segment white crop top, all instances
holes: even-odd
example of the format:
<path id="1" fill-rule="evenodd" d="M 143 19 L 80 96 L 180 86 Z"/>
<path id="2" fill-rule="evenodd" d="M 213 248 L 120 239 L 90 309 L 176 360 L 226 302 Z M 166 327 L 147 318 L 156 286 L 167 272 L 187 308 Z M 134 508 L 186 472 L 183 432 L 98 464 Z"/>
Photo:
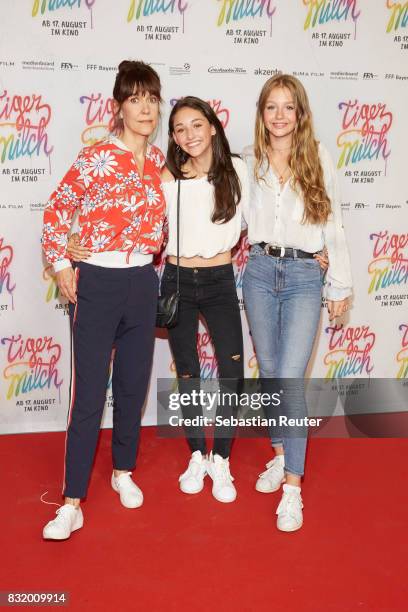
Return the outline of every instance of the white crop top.
<path id="1" fill-rule="evenodd" d="M 241 233 L 242 221 L 242 210 L 246 208 L 249 195 L 249 187 L 248 172 L 245 163 L 239 158 L 233 157 L 232 161 L 241 183 L 241 200 L 237 207 L 236 213 L 232 219 L 226 223 L 213 223 L 211 219 L 214 207 L 214 187 L 208 182 L 206 177 L 182 180 L 180 187 L 180 257 L 189 257 L 199 256 L 205 258 L 210 258 L 216 255 L 230 250 L 238 241 Z M 161 184 L 165 196 L 169 229 L 169 235 L 167 247 L 167 254 L 177 256 L 177 181 L 172 181 Z"/>

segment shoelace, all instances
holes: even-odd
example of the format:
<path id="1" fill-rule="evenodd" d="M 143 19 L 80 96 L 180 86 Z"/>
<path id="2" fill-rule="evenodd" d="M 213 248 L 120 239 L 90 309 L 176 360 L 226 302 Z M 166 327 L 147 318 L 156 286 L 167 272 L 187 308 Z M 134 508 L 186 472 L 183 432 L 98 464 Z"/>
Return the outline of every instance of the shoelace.
<path id="1" fill-rule="evenodd" d="M 122 477 L 127 476 L 131 476 L 132 472 L 128 471 L 130 472 L 125 472 L 121 474 L 120 475 L 119 477 L 115 477 L 116 485 L 117 485 L 119 489 L 121 485 L 122 484 L 127 481 Z"/>
<path id="2" fill-rule="evenodd" d="M 197 462 L 192 459 L 191 458 L 187 469 L 180 477 L 179 480 L 183 478 L 185 476 L 191 475 L 195 477 L 199 475 L 202 469 L 202 464 Z"/>
<path id="3" fill-rule="evenodd" d="M 57 516 L 53 521 L 53 522 L 62 523 L 68 523 L 70 522 L 70 518 L 68 516 L 64 511 L 64 508 L 68 505 L 64 505 L 62 506 L 56 510 L 56 514 Z"/>
<path id="4" fill-rule="evenodd" d="M 295 493 L 289 493 L 285 492 L 280 502 L 276 512 L 277 514 L 286 513 L 290 515 L 291 517 L 296 518 L 299 512 L 299 505 L 302 510 L 303 505 L 301 496 Z"/>
<path id="5" fill-rule="evenodd" d="M 54 505 L 58 507 L 59 509 L 61 506 L 62 505 L 55 502 L 50 502 L 43 500 L 44 496 L 48 494 L 48 491 L 45 491 L 40 497 L 40 501 L 45 504 L 50 505 Z"/>
<path id="6" fill-rule="evenodd" d="M 230 474 L 229 465 L 227 461 L 224 461 L 220 462 L 214 463 L 215 471 L 215 475 L 217 479 L 219 479 L 223 482 L 230 482 L 234 480 L 233 476 Z"/>
<path id="7" fill-rule="evenodd" d="M 276 457 L 275 457 L 266 464 L 266 468 L 268 468 L 263 472 L 259 474 L 259 477 L 264 477 L 269 475 L 276 467 L 280 467 Z"/>

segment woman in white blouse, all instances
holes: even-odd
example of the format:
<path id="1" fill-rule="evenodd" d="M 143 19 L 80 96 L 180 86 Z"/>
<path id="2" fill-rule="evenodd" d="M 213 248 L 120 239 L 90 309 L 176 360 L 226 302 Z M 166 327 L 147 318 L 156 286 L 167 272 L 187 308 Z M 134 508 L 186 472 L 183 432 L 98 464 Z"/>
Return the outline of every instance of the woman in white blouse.
<path id="1" fill-rule="evenodd" d="M 254 146 L 245 151 L 251 186 L 249 206 L 245 213 L 251 250 L 243 281 L 244 298 L 261 377 L 266 385 L 271 378 L 292 379 L 282 406 L 291 417 L 304 417 L 306 413 L 303 380 L 317 331 L 320 316 L 323 273 L 316 256 L 326 244 L 329 260 L 325 288 L 330 321 L 348 310 L 352 283 L 348 252 L 343 228 L 336 172 L 327 150 L 315 139 L 309 102 L 303 85 L 294 76 L 276 75 L 265 83 L 258 100 Z M 304 473 L 307 430 L 278 431 L 270 429 L 275 455 L 257 481 L 256 489 L 264 493 L 277 491 L 283 482 L 283 495 L 277 510 L 277 528 L 284 531 L 294 531 L 302 526 L 301 478 Z"/>
<path id="2" fill-rule="evenodd" d="M 228 391 L 236 391 L 238 382 L 243 376 L 243 345 L 240 312 L 230 251 L 239 240 L 242 220 L 241 209 L 248 197 L 248 178 L 245 164 L 240 158 L 232 156 L 222 125 L 209 104 L 197 98 L 191 96 L 180 99 L 173 108 L 169 120 L 169 144 L 165 170 L 162 177 L 169 225 L 168 258 L 162 278 L 161 295 L 171 294 L 176 290 L 177 248 L 177 183 L 180 179 L 180 301 L 177 325 L 169 330 L 169 339 L 177 371 L 179 392 L 191 392 L 199 388 L 200 364 L 197 348 L 197 338 L 199 315 L 205 319 L 214 346 L 220 379 L 228 379 Z M 212 451 L 208 456 L 204 428 L 198 425 L 185 427 L 186 436 L 192 453 L 187 469 L 180 477 L 180 488 L 184 493 L 195 494 L 202 490 L 205 474 L 213 479 L 212 493 L 219 502 L 233 502 L 237 496 L 230 471 L 229 458 L 233 432 L 231 427 L 216 426 Z M 202 415 L 202 407 L 191 404 L 183 407 L 183 418 L 196 419 Z M 234 406 L 218 406 L 217 416 L 228 417 L 233 413 Z"/>

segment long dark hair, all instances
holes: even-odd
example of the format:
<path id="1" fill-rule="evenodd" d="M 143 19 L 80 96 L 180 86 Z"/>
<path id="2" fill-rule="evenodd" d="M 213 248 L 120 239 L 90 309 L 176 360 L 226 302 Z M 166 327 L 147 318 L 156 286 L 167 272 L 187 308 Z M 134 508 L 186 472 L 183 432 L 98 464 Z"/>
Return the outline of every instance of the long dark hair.
<path id="1" fill-rule="evenodd" d="M 214 209 L 211 219 L 212 223 L 225 223 L 231 220 L 235 215 L 237 206 L 241 199 L 241 187 L 239 179 L 232 162 L 232 156 L 229 144 L 222 125 L 211 106 L 206 102 L 194 96 L 187 96 L 178 100 L 171 112 L 169 119 L 169 139 L 166 163 L 168 168 L 177 179 L 187 179 L 181 168 L 190 157 L 176 143 L 173 138 L 174 130 L 174 117 L 181 108 L 189 108 L 199 111 L 215 129 L 216 133 L 212 138 L 212 161 L 208 176 L 208 182 L 214 186 Z"/>
<path id="2" fill-rule="evenodd" d="M 159 76 L 155 70 L 149 65 L 141 61 L 136 61 L 124 60 L 119 64 L 113 91 L 113 98 L 118 103 L 116 111 L 113 116 L 109 127 L 111 132 L 118 134 L 123 130 L 123 122 L 120 116 L 120 110 L 124 101 L 135 93 L 143 94 L 148 93 L 157 97 L 160 103 L 162 101 L 161 94 L 161 85 Z"/>

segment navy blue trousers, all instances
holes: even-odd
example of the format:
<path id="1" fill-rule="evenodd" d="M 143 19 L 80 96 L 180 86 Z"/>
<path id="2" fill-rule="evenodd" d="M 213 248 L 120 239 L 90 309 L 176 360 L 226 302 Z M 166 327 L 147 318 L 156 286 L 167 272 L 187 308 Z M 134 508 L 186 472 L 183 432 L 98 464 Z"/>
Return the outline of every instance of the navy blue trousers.
<path id="1" fill-rule="evenodd" d="M 65 451 L 65 468 L 63 494 L 67 497 L 82 498 L 86 496 L 87 489 L 104 408 L 112 350 L 115 348 L 112 377 L 112 385 L 114 402 L 113 413 L 112 451 L 113 468 L 120 470 L 132 470 L 135 465 L 139 436 L 142 409 L 144 404 L 150 375 L 153 351 L 158 289 L 158 278 L 152 265 L 120 269 L 95 266 L 81 262 L 76 269 L 78 285 L 76 305 L 70 304 L 72 352 L 71 395 Z"/>

